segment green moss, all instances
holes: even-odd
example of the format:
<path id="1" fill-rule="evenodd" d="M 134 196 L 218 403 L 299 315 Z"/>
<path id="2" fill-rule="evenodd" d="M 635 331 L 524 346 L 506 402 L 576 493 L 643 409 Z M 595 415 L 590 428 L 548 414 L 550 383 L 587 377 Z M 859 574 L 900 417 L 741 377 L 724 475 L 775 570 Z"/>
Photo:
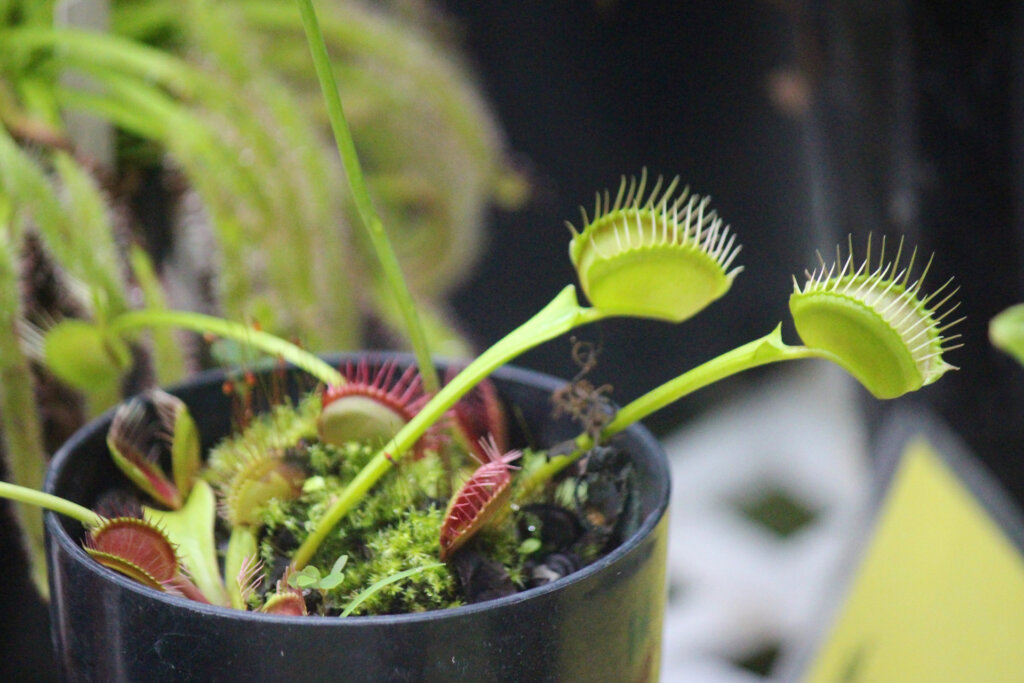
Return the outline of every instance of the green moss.
<path id="1" fill-rule="evenodd" d="M 407 508 L 393 524 L 382 528 L 367 536 L 364 558 L 346 568 L 345 579 L 329 596 L 331 610 L 340 610 L 351 599 L 366 587 L 403 571 L 438 563 L 438 540 L 443 511 L 439 507 L 432 505 L 424 509 Z M 413 612 L 457 606 L 462 603 L 458 595 L 457 581 L 447 566 L 437 566 L 417 573 L 401 581 L 384 586 L 359 606 L 353 614 L 383 614 Z"/>
<path id="2" fill-rule="evenodd" d="M 320 442 L 313 442 L 306 448 L 306 455 L 311 475 L 334 476 L 345 482 L 350 481 L 373 456 L 376 451 L 371 446 L 354 442 L 339 446 Z"/>
<path id="3" fill-rule="evenodd" d="M 424 569 L 379 589 L 357 607 L 353 615 L 401 613 L 446 608 L 463 604 L 457 576 L 448 566 L 432 566 L 439 563 L 439 538 L 448 499 L 459 481 L 476 468 L 465 453 L 449 445 L 439 454 L 401 461 L 370 492 L 323 543 L 310 564 L 325 575 L 340 555 L 349 557 L 338 585 L 322 593 L 322 612 L 338 615 L 354 597 L 373 584 L 409 570 Z M 287 448 L 279 436 L 274 442 L 287 450 L 287 458 L 310 474 L 299 497 L 291 501 L 271 500 L 263 509 L 259 553 L 265 564 L 264 590 L 272 589 L 291 553 L 309 534 L 340 493 L 374 455 L 375 448 L 355 442 L 338 446 L 318 442 L 309 432 L 316 429 L 312 403 L 304 403 L 289 413 L 282 409 L 274 419 L 256 422 L 246 434 L 218 447 L 222 457 L 231 448 L 245 448 L 268 438 L 266 429 L 283 427 L 294 440 Z M 466 547 L 505 566 L 513 583 L 521 587 L 526 583 L 522 566 L 526 557 L 521 551 L 514 514 L 480 531 Z M 544 452 L 527 451 L 520 464 L 527 470 L 541 466 L 547 460 Z"/>
<path id="4" fill-rule="evenodd" d="M 304 440 L 310 440 L 316 438 L 316 418 L 320 410 L 320 397 L 316 394 L 310 394 L 301 400 L 298 405 L 284 404 L 276 406 L 269 412 L 256 418 L 243 431 L 223 440 L 210 451 L 206 477 L 214 486 L 222 486 L 229 482 L 237 470 L 251 458 L 253 453 L 272 451 L 285 452 Z"/>
<path id="5" fill-rule="evenodd" d="M 340 555 L 349 556 L 342 583 L 327 593 L 327 613 L 339 613 L 351 599 L 369 585 L 402 571 L 438 562 L 440 527 L 444 512 L 444 502 L 437 494 L 450 486 L 446 469 L 438 457 L 404 461 L 384 478 L 323 544 L 311 563 L 325 573 Z M 265 508 L 260 553 L 270 576 L 283 557 L 303 540 L 351 478 L 372 455 L 372 449 L 355 444 L 337 447 L 313 442 L 305 451 L 315 484 L 306 487 L 298 499 L 291 501 L 274 501 Z M 443 608 L 459 604 L 457 583 L 446 567 L 437 567 L 384 587 L 361 605 L 355 614 L 393 613 Z"/>

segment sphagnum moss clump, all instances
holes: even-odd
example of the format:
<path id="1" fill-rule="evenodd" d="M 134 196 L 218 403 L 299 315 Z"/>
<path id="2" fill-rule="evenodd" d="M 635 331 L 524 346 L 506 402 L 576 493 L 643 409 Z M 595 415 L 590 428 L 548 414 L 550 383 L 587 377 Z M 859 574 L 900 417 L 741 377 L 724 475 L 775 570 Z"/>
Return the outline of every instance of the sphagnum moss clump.
<path id="1" fill-rule="evenodd" d="M 400 582 L 387 584 L 362 601 L 352 614 L 388 614 L 452 607 L 462 603 L 454 576 L 438 559 L 438 535 L 445 514 L 438 493 L 449 486 L 444 465 L 435 453 L 430 456 L 405 462 L 390 472 L 319 549 L 311 564 L 321 568 L 330 567 L 341 555 L 347 558 L 341 580 L 319 597 L 314 611 L 322 614 L 337 615 L 366 588 L 409 569 L 422 570 Z M 307 536 L 306 520 L 318 519 L 334 497 L 359 473 L 345 461 L 365 462 L 368 449 L 356 441 L 339 446 L 313 441 L 301 457 L 308 472 L 307 485 L 298 499 L 273 501 L 264 511 L 259 553 L 268 569 L 268 579 L 278 579 L 288 562 L 288 553 Z M 274 582 L 263 582 L 264 587 L 272 587 Z"/>

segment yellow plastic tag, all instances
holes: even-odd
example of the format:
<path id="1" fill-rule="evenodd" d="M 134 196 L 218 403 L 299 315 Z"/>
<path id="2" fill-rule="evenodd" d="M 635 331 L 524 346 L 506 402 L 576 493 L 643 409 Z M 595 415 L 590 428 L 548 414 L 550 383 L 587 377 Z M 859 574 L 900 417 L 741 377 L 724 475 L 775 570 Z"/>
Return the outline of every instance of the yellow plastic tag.
<path id="1" fill-rule="evenodd" d="M 984 681 L 999 682 L 1024 681 L 1024 558 L 965 485 L 924 440 L 909 443 L 876 522 L 874 532 L 831 633 L 809 668 L 805 681 L 854 683 L 889 681 Z"/>

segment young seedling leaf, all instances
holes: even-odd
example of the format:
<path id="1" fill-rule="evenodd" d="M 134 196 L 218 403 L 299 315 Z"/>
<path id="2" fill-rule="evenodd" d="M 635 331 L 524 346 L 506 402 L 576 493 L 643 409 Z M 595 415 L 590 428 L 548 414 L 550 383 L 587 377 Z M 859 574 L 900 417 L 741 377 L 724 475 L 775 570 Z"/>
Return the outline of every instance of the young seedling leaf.
<path id="1" fill-rule="evenodd" d="M 338 574 L 342 572 L 347 563 L 349 559 L 348 555 L 341 555 L 334 563 L 331 570 L 331 574 Z"/>
<path id="2" fill-rule="evenodd" d="M 288 579 L 288 585 L 294 588 L 303 589 L 309 589 L 314 588 L 319 584 L 321 577 L 319 570 L 314 565 L 306 565 L 301 571 L 291 574 Z"/>
<path id="3" fill-rule="evenodd" d="M 344 579 L 343 574 L 339 572 L 337 573 L 332 572 L 332 573 L 322 578 L 317 586 L 319 590 L 328 591 L 338 586 Z"/>

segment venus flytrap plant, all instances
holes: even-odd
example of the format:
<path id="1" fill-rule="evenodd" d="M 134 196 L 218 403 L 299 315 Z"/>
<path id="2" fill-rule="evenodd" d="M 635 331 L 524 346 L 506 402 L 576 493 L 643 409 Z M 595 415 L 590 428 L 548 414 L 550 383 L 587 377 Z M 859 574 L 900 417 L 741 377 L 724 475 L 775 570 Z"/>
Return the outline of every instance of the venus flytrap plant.
<path id="1" fill-rule="evenodd" d="M 478 356 L 432 398 L 358 474 L 319 521 L 315 529 L 306 539 L 293 556 L 292 563 L 295 568 L 301 568 L 310 560 L 324 540 L 342 518 L 362 500 L 370 489 L 409 451 L 419 438 L 449 410 L 457 401 L 496 369 L 529 349 L 586 323 L 598 320 L 605 316 L 593 309 L 581 307 L 576 299 L 575 288 L 569 285 L 536 315 Z"/>
<path id="2" fill-rule="evenodd" d="M 170 511 L 143 506 L 143 519 L 159 529 L 173 546 L 177 562 L 188 567 L 191 578 L 209 603 L 227 605 L 228 599 L 220 577 L 214 539 L 216 500 L 210 485 L 198 478 L 201 464 L 200 440 L 195 424 L 185 404 L 178 398 L 161 390 L 153 390 L 118 407 L 111 423 L 107 440 L 113 461 L 136 486 Z M 160 468 L 161 454 L 169 455 L 172 474 L 169 478 Z"/>
<path id="3" fill-rule="evenodd" d="M 317 419 L 317 430 L 322 441 L 339 446 L 352 441 L 384 442 L 393 438 L 405 424 L 409 422 L 428 398 L 423 392 L 422 383 L 413 366 L 396 376 L 396 363 L 385 363 L 372 376 L 368 363 L 364 362 L 357 364 L 349 364 L 345 370 L 346 384 L 328 386 L 322 397 L 322 408 Z"/>
<path id="4" fill-rule="evenodd" d="M 584 212 L 582 230 L 574 229 L 569 253 L 592 306 L 582 306 L 570 284 L 543 309 L 481 354 L 440 388 L 410 292 L 364 182 L 311 1 L 299 0 L 299 7 L 340 154 L 359 213 L 413 339 L 420 379 L 385 366 L 372 379 L 366 367 L 349 372 L 350 386 L 343 375 L 306 352 L 262 331 L 197 314 L 160 310 L 126 311 L 96 326 L 60 322 L 54 330 L 70 336 L 87 330 L 101 348 L 126 346 L 136 332 L 144 328 L 174 326 L 233 339 L 293 363 L 326 383 L 317 424 L 318 439 L 326 446 L 342 447 L 353 439 L 386 444 L 327 502 L 290 558 L 286 576 L 313 576 L 306 566 L 342 520 L 371 495 L 371 490 L 463 398 L 498 368 L 525 351 L 580 326 L 612 316 L 646 317 L 677 323 L 692 317 L 724 294 L 741 268 L 731 266 L 740 247 L 705 199 L 676 192 L 678 180 L 663 189 L 660 178 L 646 194 L 646 177 L 622 183 L 615 199 L 599 194 L 593 219 Z M 952 308 L 938 313 L 950 297 L 934 303 L 938 293 L 920 299 L 921 279 L 910 283 L 913 261 L 900 271 L 900 251 L 892 263 L 884 263 L 884 247 L 877 266 L 872 266 L 870 248 L 862 266 L 854 269 L 852 252 L 845 261 L 809 274 L 805 286 L 796 285 L 789 305 L 805 346 L 787 346 L 778 330 L 705 363 L 626 405 L 599 433 L 587 431 L 576 440 L 577 452 L 532 468 L 517 492 L 528 494 L 590 449 L 656 410 L 708 384 L 753 367 L 798 358 L 825 358 L 844 366 L 877 397 L 893 397 L 930 383 L 951 367 L 940 358 L 949 348 L 944 319 Z M 280 444 L 267 443 L 225 466 L 214 458 L 213 472 L 220 477 L 221 507 L 233 528 L 227 554 L 228 576 L 241 576 L 252 557 L 261 518 L 257 511 L 273 501 L 288 501 L 305 492 L 282 458 L 283 449 L 301 436 L 282 431 Z M 494 525 L 506 512 L 512 480 L 509 464 L 520 457 L 516 451 L 504 455 L 493 440 L 484 450 L 487 461 L 453 497 L 439 530 L 439 557 L 447 560 L 485 527 Z M 226 601 L 244 606 L 246 588 L 236 579 L 228 581 Z M 180 496 L 160 496 L 147 475 L 132 477 L 171 508 L 181 504 Z M 193 564 L 209 567 L 209 551 L 193 552 Z M 119 458 L 139 470 L 144 457 Z M 279 591 L 278 602 L 292 604 L 295 596 Z M 127 448 L 113 438 L 115 457 Z M 219 593 L 209 579 L 206 593 Z M 421 380 L 429 400 L 419 392 Z"/>
<path id="5" fill-rule="evenodd" d="M 115 413 L 108 435 L 107 442 L 115 463 L 134 484 L 161 503 L 173 509 L 179 508 L 188 496 L 201 467 L 201 458 L 199 437 L 195 424 L 184 403 L 177 397 L 157 389 L 122 404 Z M 160 468 L 159 459 L 162 451 L 169 453 L 172 474 L 169 478 Z"/>
<path id="6" fill-rule="evenodd" d="M 888 399 L 926 386 L 952 368 L 942 357 L 953 345 L 949 283 L 927 297 L 922 294 L 924 275 L 913 279 L 914 258 L 901 265 L 902 248 L 887 262 L 884 245 L 875 263 L 869 246 L 863 262 L 841 254 L 794 285 L 789 307 L 803 346 L 783 343 L 781 328 L 721 355 L 648 392 L 577 436 L 568 456 L 508 450 L 496 400 L 485 383 L 492 372 L 531 348 L 584 325 L 619 315 L 678 323 L 689 319 L 725 294 L 742 268 L 732 265 L 741 247 L 705 199 L 658 179 L 648 192 L 646 176 L 622 182 L 616 195 L 598 195 L 593 215 L 572 231 L 569 254 L 590 305 L 582 305 L 570 284 L 534 315 L 441 384 L 413 296 L 373 201 L 338 94 L 325 43 L 311 0 L 296 1 L 354 204 L 414 351 L 417 366 L 400 373 L 393 362 L 371 370 L 368 362 L 339 372 L 308 352 L 259 329 L 195 313 L 157 309 L 127 311 L 102 308 L 93 322 L 64 320 L 46 330 L 46 338 L 59 341 L 69 367 L 65 375 L 120 380 L 124 357 L 143 330 L 181 328 L 233 340 L 295 365 L 325 385 L 296 405 L 278 406 L 214 449 L 204 470 L 197 473 L 198 441 L 194 426 L 180 402 L 154 394 L 152 417 L 134 403 L 120 409 L 109 434 L 113 459 L 140 489 L 170 511 L 145 506 L 143 520 L 106 520 L 76 505 L 1 487 L 0 495 L 55 509 L 87 525 L 87 543 L 97 560 L 150 586 L 219 604 L 280 614 L 378 612 L 451 606 L 473 597 L 455 593 L 456 584 L 486 562 L 501 567 L 496 594 L 525 585 L 524 568 L 555 548 L 567 550 L 536 574 L 542 581 L 566 574 L 609 549 L 616 517 L 630 525 L 630 463 L 608 440 L 656 410 L 714 382 L 755 367 L 802 358 L 824 358 L 847 369 L 875 396 Z M 559 482 L 560 494 L 544 499 L 570 517 L 564 545 L 555 546 L 543 528 L 518 534 L 506 521 L 512 497 L 524 504 L 584 455 L 593 471 Z M 134 94 L 166 124 L 176 116 L 163 92 L 142 89 Z M 230 529 L 221 579 L 213 534 L 217 511 Z M 472 441 L 485 434 L 479 464 L 461 485 L 454 473 L 472 466 Z M 169 451 L 173 474 L 169 478 L 157 465 L 152 441 Z M 277 591 L 255 596 L 258 571 Z M 92 350 L 82 362 L 67 351 L 78 346 Z M 115 75 L 103 82 L 117 88 L 131 83 Z M 134 539 L 144 539 L 143 554 L 129 554 Z M 209 141 L 196 131 L 196 146 L 207 150 Z M 256 181 L 242 172 L 235 179 L 243 186 Z M 605 475 L 610 486 L 591 486 Z M 309 608 L 302 591 L 314 598 Z"/>
<path id="7" fill-rule="evenodd" d="M 945 320 L 960 306 L 950 302 L 957 290 L 947 292 L 950 280 L 927 296 L 921 292 L 928 265 L 917 279 L 912 281 L 914 253 L 905 267 L 901 266 L 902 242 L 893 260 L 885 260 L 885 241 L 873 267 L 870 240 L 864 261 L 854 261 L 852 243 L 844 260 L 838 250 L 834 264 L 820 263 L 819 268 L 806 274 L 806 282 L 801 286 L 794 277 L 794 291 L 790 298 L 790 309 L 803 347 L 784 344 L 779 326 L 769 334 L 719 356 L 658 387 L 622 407 L 601 433 L 599 441 L 604 441 L 647 416 L 701 388 L 748 369 L 779 362 L 810 358 L 825 359 L 843 367 L 873 395 L 881 399 L 895 398 L 930 384 L 954 367 L 945 361 L 942 354 L 959 347 L 950 343 L 959 337 L 945 333 L 963 319 Z M 528 500 L 545 483 L 596 445 L 594 437 L 586 431 L 577 436 L 572 453 L 554 456 L 547 464 L 533 471 L 517 484 L 516 500 Z"/>
<path id="8" fill-rule="evenodd" d="M 176 510 L 182 506 L 185 495 L 161 469 L 159 461 L 160 452 L 154 443 L 153 426 L 148 420 L 145 404 L 142 399 L 136 398 L 118 408 L 108 433 L 107 442 L 115 464 L 140 489 L 165 506 Z"/>
<path id="9" fill-rule="evenodd" d="M 89 532 L 84 544 L 86 552 L 99 563 L 153 589 L 181 596 L 197 602 L 210 603 L 207 598 L 186 573 L 176 547 L 162 529 L 147 520 L 128 516 L 121 516 L 105 520 L 97 527 Z"/>
<path id="10" fill-rule="evenodd" d="M 328 534 L 427 429 L 464 394 L 496 368 L 530 348 L 578 326 L 612 315 L 630 315 L 678 322 L 696 314 L 727 291 L 739 269 L 729 270 L 739 247 L 702 199 L 672 199 L 676 181 L 659 195 L 660 181 L 644 201 L 645 174 L 638 183 L 623 181 L 614 203 L 598 196 L 596 216 L 574 235 L 570 251 L 583 285 L 606 306 L 581 307 L 570 285 L 546 308 L 475 359 L 408 422 L 337 499 L 293 557 L 293 567 L 304 567 Z M 602 433 L 606 438 L 699 388 L 751 368 L 797 358 L 824 358 L 846 368 L 877 398 L 893 398 L 928 384 L 953 367 L 941 360 L 954 338 L 942 334 L 958 321 L 944 322 L 956 305 L 943 309 L 955 291 L 936 301 L 949 283 L 927 297 L 919 297 L 924 274 L 912 283 L 913 255 L 905 268 L 900 267 L 901 246 L 892 262 L 885 262 L 885 241 L 874 269 L 870 247 L 860 267 L 854 267 L 852 247 L 846 259 L 808 274 L 805 286 L 796 285 L 790 304 L 797 330 L 807 345 L 790 347 L 782 341 L 780 329 L 704 364 L 625 406 Z M 524 486 L 528 493 L 595 445 L 591 436 L 582 434 L 575 455 L 555 457 L 549 465 L 531 474 Z M 643 269 L 649 257 L 652 265 L 650 273 Z"/>
<path id="11" fill-rule="evenodd" d="M 493 438 L 481 444 L 484 456 L 480 461 L 480 466 L 450 500 L 440 535 L 440 557 L 442 561 L 446 560 L 506 505 L 511 491 L 511 463 L 522 457 L 522 453 L 516 449 L 502 454 Z"/>
<path id="12" fill-rule="evenodd" d="M 439 558 L 453 563 L 464 545 L 488 527 L 494 528 L 508 513 L 507 499 L 511 491 L 523 503 L 574 461 L 636 421 L 704 386 L 750 368 L 788 360 L 820 357 L 848 369 L 874 396 L 893 397 L 922 387 L 953 367 L 940 358 L 955 338 L 947 334 L 954 322 L 945 322 L 956 306 L 950 303 L 953 293 L 942 295 L 949 283 L 927 297 L 921 294 L 923 276 L 912 281 L 913 256 L 905 268 L 900 266 L 901 248 L 892 262 L 884 259 L 884 248 L 873 265 L 870 249 L 857 267 L 852 255 L 808 274 L 805 285 L 795 284 L 790 304 L 803 347 L 783 343 L 780 326 L 769 334 L 704 363 L 624 406 L 598 433 L 588 429 L 575 440 L 576 452 L 529 467 L 524 479 L 513 484 L 509 464 L 520 457 L 519 452 L 502 453 L 493 441 L 485 449 L 488 461 L 456 492 L 440 524 L 437 550 Z M 570 285 L 540 312 L 474 360 L 416 412 L 393 413 L 384 430 L 374 429 L 371 441 L 385 439 L 397 428 L 393 437 L 329 502 L 291 558 L 286 576 L 303 575 L 304 568 L 338 523 L 371 494 L 371 489 L 463 397 L 497 367 L 527 349 L 582 324 L 613 315 L 596 307 L 581 307 Z M 146 324 L 182 323 L 194 330 L 217 331 L 287 358 L 334 384 L 335 402 L 344 401 L 348 393 L 336 387 L 343 375 L 330 376 L 307 352 L 253 330 L 201 316 L 145 312 L 129 324 L 113 322 L 110 329 L 125 331 Z M 361 411 L 360 402 L 382 402 L 392 394 L 412 400 L 419 390 L 409 373 L 397 377 L 393 366 L 386 366 L 375 376 L 365 367 L 349 371 L 349 378 L 366 385 L 367 391 L 343 413 L 342 425 Z M 290 494 L 263 477 L 264 468 L 244 486 L 222 485 L 223 507 L 239 507 L 239 497 L 253 503 L 297 495 L 298 480 L 289 485 Z M 227 555 L 229 576 L 244 575 L 256 542 L 253 517 L 229 516 L 235 525 Z M 219 576 L 214 568 L 199 593 L 205 599 L 245 607 L 245 587 L 237 580 L 228 582 L 227 597 L 217 590 Z M 271 419 L 267 427 L 281 445 L 294 442 L 314 430 L 315 418 L 306 416 L 308 426 L 294 431 Z M 326 399 L 318 414 L 320 434 L 342 446 L 348 431 L 324 428 L 336 418 Z M 393 572 L 365 590 L 375 592 L 400 579 L 426 576 L 434 565 Z M 296 594 L 280 591 L 268 599 L 264 609 L 294 611 L 300 608 Z M 186 566 L 211 567 L 209 549 L 191 554 Z M 162 413 L 166 422 L 188 427 L 178 412 L 168 408 Z M 632 288 L 638 271 L 630 267 L 621 282 Z M 616 296 L 615 314 L 624 315 L 626 296 Z M 687 253 L 676 264 L 681 268 L 691 268 L 693 254 Z M 607 270 L 605 288 L 615 285 L 615 270 Z M 649 316 L 652 308 L 641 302 L 635 315 Z M 273 455 L 260 453 L 252 462 L 275 462 Z M 718 296 L 708 288 L 704 299 L 707 305 Z M 691 315 L 700 309 L 690 301 L 686 305 Z M 663 317 L 678 315 L 662 306 Z M 519 542 L 511 554 L 523 556 Z M 107 562 L 118 569 L 120 559 Z M 132 566 L 120 568 L 131 576 Z M 247 466 L 234 471 L 245 475 Z M 209 512 L 196 518 L 210 519 Z M 853 331 L 842 335 L 844 326 Z"/>
<path id="13" fill-rule="evenodd" d="M 574 286 L 569 285 L 538 313 L 479 355 L 432 398 L 393 438 L 343 491 L 293 556 L 293 567 L 300 568 L 308 562 L 334 527 L 438 419 L 494 370 L 536 346 L 583 325 L 616 315 L 651 317 L 677 322 L 690 318 L 721 296 L 740 269 L 729 270 L 738 247 L 718 218 L 706 210 L 706 202 L 684 204 L 683 198 L 672 199 L 677 182 L 671 183 L 664 193 L 659 195 L 660 181 L 647 200 L 642 200 L 644 181 L 630 183 L 628 193 L 625 179 L 615 202 L 598 200 L 598 213 L 580 234 L 575 232 L 570 254 L 592 250 L 590 258 L 574 257 L 582 280 L 597 287 L 599 300 L 605 300 L 612 308 L 581 306 Z M 649 251 L 644 240 L 655 244 L 658 277 L 648 281 L 641 267 Z M 689 283 L 690 287 L 672 298 L 672 289 L 660 289 L 657 283 L 665 278 L 674 284 Z M 650 296 L 635 289 L 640 283 L 648 284 Z M 629 309 L 630 291 L 636 298 L 636 308 Z M 622 253 L 613 252 L 612 245 L 618 245 Z"/>
<path id="14" fill-rule="evenodd" d="M 91 510 L 68 500 L 32 489 L 0 481 L 0 497 L 58 513 L 79 521 L 86 528 L 85 550 L 98 563 L 154 589 L 179 595 L 200 602 L 210 602 L 204 592 L 198 588 L 186 574 L 183 563 L 174 544 L 157 524 L 146 519 L 127 515 L 104 517 Z"/>
<path id="15" fill-rule="evenodd" d="M 223 440 L 210 454 L 206 477 L 217 489 L 221 514 L 231 530 L 225 557 L 225 574 L 229 598 L 233 607 L 245 608 L 244 587 L 238 580 L 247 562 L 258 553 L 258 536 L 263 526 L 263 514 L 270 501 L 289 501 L 300 495 L 304 488 L 305 472 L 287 459 L 288 450 L 301 440 L 315 437 L 315 423 L 321 404 L 317 396 L 306 399 L 295 408 L 279 406 L 266 415 L 250 423 L 246 429 L 234 437 Z"/>
<path id="16" fill-rule="evenodd" d="M 796 285 L 789 306 L 799 334 L 809 347 L 833 353 L 837 362 L 855 377 L 878 399 L 894 398 L 932 383 L 953 367 L 944 361 L 943 354 L 953 348 L 949 343 L 960 335 L 946 336 L 946 331 L 961 320 L 946 321 L 959 304 L 948 305 L 958 290 L 949 291 L 951 279 L 927 296 L 921 290 L 930 265 L 930 260 L 917 280 L 911 281 L 916 249 L 906 266 L 901 266 L 902 240 L 894 260 L 886 262 L 884 239 L 878 262 L 872 267 L 870 238 L 867 256 L 858 268 L 853 259 L 852 248 L 844 261 L 837 248 L 836 262 L 827 267 L 823 260 L 819 268 L 808 276 L 803 288 Z"/>

